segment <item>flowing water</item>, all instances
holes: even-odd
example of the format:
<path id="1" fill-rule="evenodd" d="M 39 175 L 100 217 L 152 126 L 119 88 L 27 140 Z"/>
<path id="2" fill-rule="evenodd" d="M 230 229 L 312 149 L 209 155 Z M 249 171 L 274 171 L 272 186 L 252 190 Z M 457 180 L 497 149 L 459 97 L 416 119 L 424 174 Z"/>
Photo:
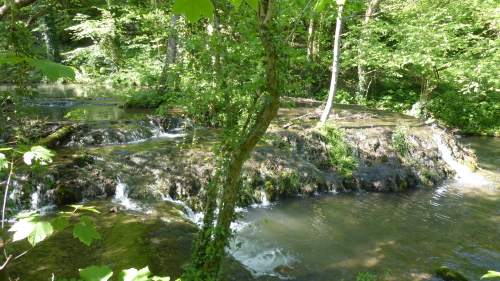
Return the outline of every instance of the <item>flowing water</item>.
<path id="1" fill-rule="evenodd" d="M 466 176 L 447 181 L 438 188 L 413 190 L 403 193 L 368 193 L 362 192 L 342 193 L 304 198 L 299 197 L 282 200 L 265 208 L 248 208 L 242 211 L 246 219 L 235 224 L 238 234 L 234 244 L 241 242 L 242 246 L 233 256 L 249 267 L 256 275 L 281 273 L 282 277 L 292 277 L 296 280 L 354 280 L 357 272 L 368 272 L 378 275 L 380 280 L 437 280 L 432 275 L 434 269 L 442 265 L 459 270 L 470 280 L 477 280 L 489 270 L 500 270 L 500 178 L 500 139 L 475 137 L 463 137 L 460 142 L 471 145 L 477 151 L 480 171 L 472 175 L 473 180 Z"/>
<path id="2" fill-rule="evenodd" d="M 480 171 L 474 174 L 459 172 L 459 177 L 447 181 L 436 189 L 419 189 L 401 193 L 372 193 L 358 192 L 329 194 L 310 197 L 292 197 L 272 204 L 261 198 L 265 203 L 241 210 L 246 219 L 235 223 L 234 228 L 238 231 L 233 246 L 241 242 L 241 248 L 234 252 L 234 257 L 248 267 L 256 276 L 271 275 L 298 280 L 355 280 L 357 272 L 368 272 L 379 275 L 379 280 L 437 280 L 432 274 L 434 268 L 443 265 L 459 270 L 471 280 L 477 280 L 488 270 L 500 270 L 500 158 L 500 139 L 473 137 L 465 137 L 459 140 L 477 150 Z M 138 162 L 136 166 L 118 162 L 109 163 L 109 170 L 117 175 L 117 194 L 111 200 L 128 208 L 141 211 L 142 205 L 128 198 L 127 193 L 138 185 L 161 185 L 161 176 L 156 173 L 167 165 L 174 168 L 182 164 L 168 162 L 177 159 L 168 155 L 177 153 L 175 146 L 185 135 L 175 131 L 143 133 L 148 140 L 140 141 L 143 137 L 137 136 L 135 141 L 116 138 L 109 140 L 106 145 L 90 146 L 86 147 L 95 155 Z M 35 101 L 38 105 L 38 114 L 54 121 L 60 120 L 70 111 L 80 109 L 85 111 L 84 120 L 93 122 L 125 120 L 135 120 L 139 127 L 150 126 L 145 116 L 153 111 L 124 109 L 119 106 L 123 98 L 110 98 L 106 92 L 82 91 L 78 87 L 59 90 L 44 87 L 42 97 Z M 351 106 L 337 105 L 337 117 L 341 120 L 345 111 L 359 111 L 360 115 L 370 114 L 379 116 L 376 120 L 343 120 L 343 126 L 359 127 L 368 126 L 395 126 L 393 114 Z M 310 109 L 303 108 L 291 110 L 279 110 L 282 116 L 289 117 L 305 115 Z M 418 125 L 418 120 L 397 114 L 398 121 Z M 135 169 L 146 168 L 153 172 L 145 174 L 125 170 L 130 166 Z M 74 151 L 68 147 L 60 150 L 59 154 L 64 156 L 65 150 Z M 196 217 L 186 211 L 187 217 Z M 100 127 L 111 127 L 105 123 Z"/>

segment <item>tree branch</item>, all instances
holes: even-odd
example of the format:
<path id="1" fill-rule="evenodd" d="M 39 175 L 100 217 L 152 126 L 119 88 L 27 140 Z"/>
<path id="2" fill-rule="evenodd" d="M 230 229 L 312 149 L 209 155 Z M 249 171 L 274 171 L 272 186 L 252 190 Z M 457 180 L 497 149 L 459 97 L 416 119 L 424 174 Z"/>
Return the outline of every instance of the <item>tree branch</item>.
<path id="1" fill-rule="evenodd" d="M 0 20 L 1 20 L 12 11 L 12 8 L 11 3 L 7 3 L 0 7 Z M 22 8 L 32 4 L 38 0 L 14 0 L 13 4 L 17 6 L 17 8 Z"/>
<path id="2" fill-rule="evenodd" d="M 37 19 L 42 16 L 49 12 L 51 8 L 58 4 L 62 0 L 56 0 L 51 4 L 47 6 L 47 7 L 40 11 L 39 11 L 32 16 L 31 17 L 27 22 L 25 26 L 27 28 Z"/>

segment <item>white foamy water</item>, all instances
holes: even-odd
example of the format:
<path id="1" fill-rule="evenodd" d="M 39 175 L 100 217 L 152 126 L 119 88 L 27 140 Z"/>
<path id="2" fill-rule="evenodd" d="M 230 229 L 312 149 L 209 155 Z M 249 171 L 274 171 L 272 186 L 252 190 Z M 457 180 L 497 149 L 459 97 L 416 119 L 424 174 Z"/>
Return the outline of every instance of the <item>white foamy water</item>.
<path id="1" fill-rule="evenodd" d="M 479 175 L 474 173 L 466 166 L 460 163 L 454 159 L 449 148 L 442 143 L 440 134 L 434 134 L 434 138 L 437 144 L 443 160 L 453 169 L 457 172 L 454 178 L 456 180 L 464 181 L 470 183 L 481 185 L 487 184 L 485 179 Z"/>

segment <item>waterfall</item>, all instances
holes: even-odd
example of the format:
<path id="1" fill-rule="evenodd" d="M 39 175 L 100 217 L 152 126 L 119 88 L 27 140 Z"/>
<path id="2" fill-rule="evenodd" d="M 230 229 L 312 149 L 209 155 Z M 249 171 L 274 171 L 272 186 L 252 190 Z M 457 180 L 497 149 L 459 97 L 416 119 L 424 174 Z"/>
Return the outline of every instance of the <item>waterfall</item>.
<path id="1" fill-rule="evenodd" d="M 263 183 L 262 184 L 260 192 L 260 198 L 261 202 L 260 205 L 263 206 L 268 206 L 270 203 L 267 197 L 266 190 L 266 176 L 261 167 L 260 169 L 260 178 L 261 178 Z"/>
<path id="2" fill-rule="evenodd" d="M 116 204 L 118 204 L 126 208 L 126 209 L 138 211 L 145 211 L 139 205 L 131 200 L 128 196 L 128 189 L 126 184 L 121 182 L 119 178 L 117 180 L 117 184 L 114 198 L 112 198 L 112 202 Z"/>
<path id="3" fill-rule="evenodd" d="M 456 171 L 455 180 L 459 180 L 468 182 L 472 183 L 485 182 L 480 176 L 476 175 L 466 166 L 460 163 L 453 158 L 451 151 L 447 146 L 443 144 L 440 134 L 434 134 L 434 139 L 437 144 L 443 160 L 454 170 Z"/>

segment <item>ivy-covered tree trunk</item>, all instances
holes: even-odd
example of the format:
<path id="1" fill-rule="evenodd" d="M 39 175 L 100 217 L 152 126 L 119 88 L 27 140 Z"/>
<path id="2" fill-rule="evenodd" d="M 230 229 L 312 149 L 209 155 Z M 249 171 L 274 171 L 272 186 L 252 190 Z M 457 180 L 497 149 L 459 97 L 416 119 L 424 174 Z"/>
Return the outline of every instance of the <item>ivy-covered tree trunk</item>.
<path id="1" fill-rule="evenodd" d="M 227 161 L 224 167 L 224 175 L 221 183 L 222 189 L 221 199 L 215 228 L 204 227 L 199 236 L 197 248 L 192 260 L 196 269 L 187 275 L 194 274 L 200 280 L 218 280 L 220 276 L 222 261 L 225 256 L 225 248 L 231 235 L 230 226 L 235 217 L 235 207 L 239 196 L 241 183 L 241 171 L 244 163 L 257 143 L 265 133 L 271 121 L 276 115 L 279 108 L 279 94 L 276 67 L 277 55 L 270 30 L 274 0 L 263 0 L 258 3 L 258 29 L 266 56 L 266 83 L 265 88 L 267 93 L 264 97 L 263 104 L 252 124 L 250 115 L 241 133 L 242 137 L 232 136 L 240 139 L 232 148 L 228 148 L 226 157 Z M 217 200 L 218 193 L 215 188 L 207 193 L 208 207 L 212 208 Z M 213 225 L 210 219 L 204 219 L 207 226 Z M 213 211 L 209 210 L 208 216 L 213 216 Z"/>

